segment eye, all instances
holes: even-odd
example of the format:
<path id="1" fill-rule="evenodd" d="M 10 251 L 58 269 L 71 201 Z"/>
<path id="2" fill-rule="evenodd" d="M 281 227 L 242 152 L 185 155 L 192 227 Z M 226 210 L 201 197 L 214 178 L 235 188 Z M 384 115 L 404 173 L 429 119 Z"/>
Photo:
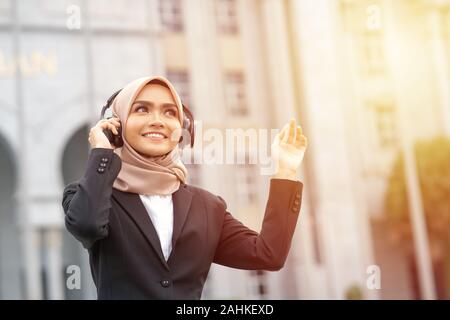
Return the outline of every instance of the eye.
<path id="1" fill-rule="evenodd" d="M 173 116 L 175 117 L 177 114 L 177 113 L 174 109 L 170 109 L 165 112 L 168 112 Z"/>
<path id="2" fill-rule="evenodd" d="M 135 112 L 141 113 L 143 112 L 147 112 L 148 110 L 149 109 L 145 106 L 143 105 L 139 105 L 135 107 Z"/>

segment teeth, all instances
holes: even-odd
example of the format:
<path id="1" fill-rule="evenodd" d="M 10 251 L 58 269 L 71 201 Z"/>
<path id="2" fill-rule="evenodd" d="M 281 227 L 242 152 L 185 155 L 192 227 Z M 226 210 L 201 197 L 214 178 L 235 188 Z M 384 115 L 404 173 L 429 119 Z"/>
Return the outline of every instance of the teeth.
<path id="1" fill-rule="evenodd" d="M 146 137 L 155 137 L 164 138 L 164 135 L 157 133 L 150 133 L 143 135 Z"/>

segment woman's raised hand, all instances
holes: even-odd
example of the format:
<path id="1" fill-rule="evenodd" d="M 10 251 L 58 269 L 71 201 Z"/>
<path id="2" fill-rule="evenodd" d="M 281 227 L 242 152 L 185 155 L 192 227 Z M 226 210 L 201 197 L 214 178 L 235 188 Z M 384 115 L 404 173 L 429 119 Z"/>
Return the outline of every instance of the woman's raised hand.
<path id="1" fill-rule="evenodd" d="M 304 154 L 307 147 L 307 138 L 302 133 L 301 127 L 296 125 L 296 121 L 293 117 L 275 137 L 271 147 L 272 153 L 272 160 L 275 164 L 275 173 L 272 178 L 296 180 L 296 176 L 297 170 L 303 160 Z"/>
<path id="2" fill-rule="evenodd" d="M 116 136 L 118 133 L 118 129 L 120 126 L 120 122 L 118 118 L 113 117 L 108 119 L 103 119 L 97 122 L 95 126 L 90 129 L 89 138 L 88 140 L 90 144 L 91 148 L 105 148 L 114 149 L 115 147 L 110 142 L 102 130 L 110 129 Z"/>

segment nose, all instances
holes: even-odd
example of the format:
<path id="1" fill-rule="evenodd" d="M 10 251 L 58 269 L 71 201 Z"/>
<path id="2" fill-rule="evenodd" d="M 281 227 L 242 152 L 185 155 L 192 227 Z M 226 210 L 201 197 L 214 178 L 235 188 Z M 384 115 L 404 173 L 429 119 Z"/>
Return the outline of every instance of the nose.
<path id="1" fill-rule="evenodd" d="M 149 125 L 152 127 L 164 127 L 164 124 L 162 120 L 161 119 L 159 112 L 153 112 L 149 117 Z"/>

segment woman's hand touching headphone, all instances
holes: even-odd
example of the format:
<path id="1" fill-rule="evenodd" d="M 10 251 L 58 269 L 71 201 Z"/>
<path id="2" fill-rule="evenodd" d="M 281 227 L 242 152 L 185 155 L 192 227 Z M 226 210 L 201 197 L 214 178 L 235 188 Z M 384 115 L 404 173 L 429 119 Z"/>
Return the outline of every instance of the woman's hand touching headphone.
<path id="1" fill-rule="evenodd" d="M 119 134 L 118 128 L 120 127 L 120 123 L 119 118 L 113 117 L 108 119 L 103 119 L 97 122 L 97 124 L 90 129 L 89 137 L 88 141 L 89 141 L 91 148 L 104 148 L 115 149 L 117 146 L 112 145 L 103 131 L 108 129 L 112 131 L 115 135 Z"/>
<path id="2" fill-rule="evenodd" d="M 296 126 L 296 122 L 294 118 L 292 118 L 275 137 L 271 147 L 272 153 L 272 160 L 275 164 L 275 173 L 272 178 L 296 180 L 297 170 L 303 160 L 304 154 L 307 147 L 307 138 L 302 134 L 302 130 L 300 126 Z"/>

